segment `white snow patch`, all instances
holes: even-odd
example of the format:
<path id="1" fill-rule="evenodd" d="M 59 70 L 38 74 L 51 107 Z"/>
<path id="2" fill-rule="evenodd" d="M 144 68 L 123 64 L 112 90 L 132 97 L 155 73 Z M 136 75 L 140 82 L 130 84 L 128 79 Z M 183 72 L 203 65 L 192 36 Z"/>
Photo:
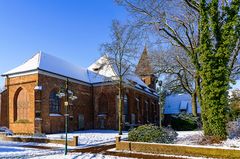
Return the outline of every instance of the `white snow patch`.
<path id="1" fill-rule="evenodd" d="M 35 86 L 34 90 L 42 90 L 42 86 Z"/>
<path id="2" fill-rule="evenodd" d="M 64 154 L 64 150 L 63 148 L 50 150 L 46 149 L 28 148 L 23 146 L 29 145 L 29 143 L 9 142 L 0 141 L 0 158 L 6 158 L 4 159 L 11 158 L 23 158 L 46 159 L 80 159 L 87 158 L 110 159 L 124 159 L 124 157 L 109 156 L 107 155 L 100 154 L 80 153 L 67 153 L 69 154 L 65 156 Z M 40 146 L 39 143 L 38 146 Z"/>
<path id="3" fill-rule="evenodd" d="M 72 139 L 74 135 L 75 136 L 78 136 L 78 143 L 80 147 L 87 147 L 99 145 L 106 144 L 110 144 L 115 142 L 115 138 L 118 134 L 118 131 L 110 130 L 86 130 L 82 131 L 78 131 L 70 133 L 68 133 L 68 139 Z M 61 139 L 65 138 L 65 134 L 63 133 L 59 133 L 57 134 L 51 134 L 47 135 L 48 138 L 53 139 Z M 128 135 L 127 136 L 127 132 L 123 132 L 122 139 L 126 139 Z"/>
<path id="4" fill-rule="evenodd" d="M 44 150 L 33 148 L 28 148 L 24 147 L 23 148 L 24 144 L 16 142 L 10 142 L 0 141 L 0 158 L 27 158 L 39 156 L 44 155 L 49 155 L 59 153 L 63 153 L 59 150 L 55 151 L 51 150 Z"/>
<path id="5" fill-rule="evenodd" d="M 13 133 L 11 130 L 6 127 L 0 127 L 0 133 L 2 133 L 8 135 L 12 135 Z"/>
<path id="6" fill-rule="evenodd" d="M 49 116 L 54 117 L 62 116 L 64 115 L 52 113 L 50 114 L 49 115 Z"/>
<path id="7" fill-rule="evenodd" d="M 240 150 L 240 138 L 228 139 L 218 144 L 200 145 L 199 144 L 199 143 L 203 137 L 203 131 L 177 131 L 178 134 L 177 139 L 174 144 L 186 146 L 201 147 L 215 148 L 232 149 Z"/>

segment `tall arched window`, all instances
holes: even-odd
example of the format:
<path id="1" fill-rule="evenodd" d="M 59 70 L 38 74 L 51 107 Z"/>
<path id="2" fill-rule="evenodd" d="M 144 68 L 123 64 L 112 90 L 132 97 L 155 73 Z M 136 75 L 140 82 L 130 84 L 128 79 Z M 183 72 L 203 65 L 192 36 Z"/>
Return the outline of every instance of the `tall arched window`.
<path id="1" fill-rule="evenodd" d="M 26 90 L 22 88 L 19 88 L 16 92 L 14 102 L 15 110 L 14 117 L 15 115 L 14 119 L 18 121 L 24 120 L 28 120 L 29 118 L 28 119 L 29 109 L 29 99 L 28 94 Z"/>
<path id="2" fill-rule="evenodd" d="M 99 98 L 98 105 L 98 113 L 100 114 L 104 114 L 108 113 L 108 103 L 107 99 L 108 99 L 106 95 L 105 94 L 101 94 Z"/>
<path id="3" fill-rule="evenodd" d="M 52 91 L 50 94 L 49 99 L 49 109 L 50 113 L 60 113 L 60 100 L 58 96 L 57 97 L 57 92 L 56 91 Z"/>
<path id="4" fill-rule="evenodd" d="M 124 106 L 123 113 L 124 111 L 123 115 L 125 116 L 125 122 L 129 122 L 129 108 L 128 97 L 126 94 L 124 97 L 124 104 L 123 102 Z"/>

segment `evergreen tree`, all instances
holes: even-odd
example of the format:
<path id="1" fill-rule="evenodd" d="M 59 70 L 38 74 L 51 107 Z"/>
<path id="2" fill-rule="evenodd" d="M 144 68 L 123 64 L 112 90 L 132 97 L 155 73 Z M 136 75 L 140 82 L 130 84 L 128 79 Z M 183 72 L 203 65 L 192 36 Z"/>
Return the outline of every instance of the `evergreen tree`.
<path id="1" fill-rule="evenodd" d="M 201 104 L 202 108 L 202 118 L 204 130 L 205 135 L 214 136 L 222 139 L 226 138 L 227 133 L 226 130 L 226 113 L 228 102 L 228 96 L 227 91 L 229 87 L 230 77 L 230 71 L 229 64 L 231 57 L 233 51 L 234 51 L 236 44 L 239 40 L 239 12 L 240 0 L 233 0 L 230 5 L 219 6 L 219 0 L 213 0 L 207 4 L 206 0 L 201 0 L 199 8 L 200 8 L 200 48 L 199 46 L 201 68 L 200 73 L 202 81 L 201 84 L 202 88 L 200 92 L 201 92 L 202 98 Z"/>
<path id="2" fill-rule="evenodd" d="M 213 136 L 222 139 L 226 138 L 226 115 L 228 103 L 227 92 L 229 88 L 230 78 L 234 70 L 234 66 L 240 49 L 240 13 L 239 9 L 240 5 L 240 0 L 180 0 L 176 1 L 154 0 L 143 1 L 133 0 L 115 0 L 120 4 L 126 7 L 129 12 L 133 14 L 137 22 L 137 26 L 142 25 L 142 26 L 156 29 L 155 32 L 160 32 L 162 36 L 169 40 L 174 45 L 183 48 L 190 59 L 196 70 L 195 78 L 195 82 L 197 90 L 197 96 L 201 106 L 202 119 L 205 135 Z M 197 18 L 184 18 L 187 17 L 193 17 L 190 15 L 196 15 Z M 175 7 L 183 4 L 181 8 Z"/>

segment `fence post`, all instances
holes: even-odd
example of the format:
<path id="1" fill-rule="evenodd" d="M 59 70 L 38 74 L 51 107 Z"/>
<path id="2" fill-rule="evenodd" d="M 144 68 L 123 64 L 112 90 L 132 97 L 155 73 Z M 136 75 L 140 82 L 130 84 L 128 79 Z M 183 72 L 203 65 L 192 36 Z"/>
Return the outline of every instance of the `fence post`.
<path id="1" fill-rule="evenodd" d="M 78 146 L 78 136 L 73 136 L 73 142 L 74 146 Z"/>
<path id="2" fill-rule="evenodd" d="M 115 137 L 116 139 L 116 144 L 120 142 L 121 140 L 121 136 L 117 136 Z"/>

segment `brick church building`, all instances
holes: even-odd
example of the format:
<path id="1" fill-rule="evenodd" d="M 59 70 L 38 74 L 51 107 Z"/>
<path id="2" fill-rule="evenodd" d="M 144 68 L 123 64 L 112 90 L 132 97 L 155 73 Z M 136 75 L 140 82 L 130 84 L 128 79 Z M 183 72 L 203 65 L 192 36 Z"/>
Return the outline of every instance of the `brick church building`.
<path id="1" fill-rule="evenodd" d="M 65 85 L 67 80 L 69 89 L 78 99 L 69 103 L 69 131 L 74 131 L 84 129 L 118 129 L 118 109 L 117 104 L 118 100 L 118 91 L 115 83 L 105 79 L 110 78 L 116 74 L 113 66 L 104 66 L 99 72 L 99 64 L 109 59 L 104 56 L 91 65 L 87 68 L 82 68 L 69 63 L 62 59 L 42 52 L 39 52 L 31 58 L 21 65 L 3 74 L 5 78 L 5 89 L 0 95 L 1 101 L 0 125 L 5 126 L 17 134 L 52 133 L 60 132 L 64 131 L 64 117 L 65 111 L 64 100 L 58 96 L 59 92 Z M 159 117 L 158 95 L 155 90 L 155 83 L 156 79 L 154 75 L 149 62 L 146 48 L 145 48 L 136 70 L 136 74 L 127 75 L 124 79 L 123 116 L 123 127 L 127 128 L 149 123 L 158 123 Z"/>

